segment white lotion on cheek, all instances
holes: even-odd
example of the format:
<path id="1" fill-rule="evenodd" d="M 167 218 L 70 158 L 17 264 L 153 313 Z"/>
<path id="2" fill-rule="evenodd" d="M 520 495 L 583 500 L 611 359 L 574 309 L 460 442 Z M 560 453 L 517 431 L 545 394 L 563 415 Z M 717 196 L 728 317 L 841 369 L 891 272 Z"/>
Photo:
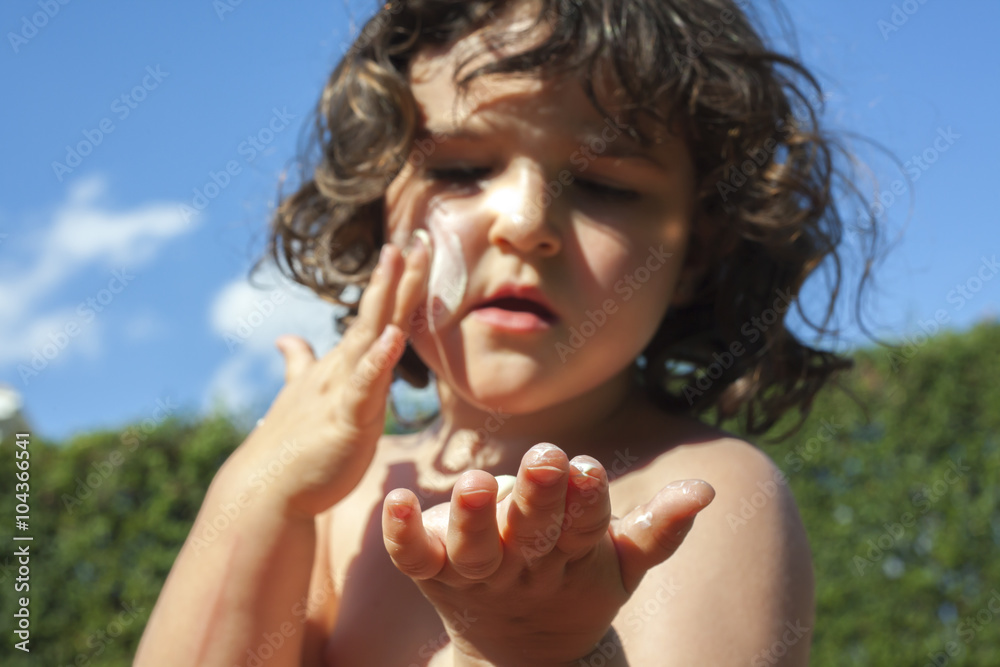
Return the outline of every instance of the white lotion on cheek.
<path id="1" fill-rule="evenodd" d="M 438 330 L 438 321 L 439 317 L 443 320 L 454 314 L 464 299 L 467 287 L 468 277 L 465 259 L 457 229 L 457 216 L 452 212 L 439 200 L 431 201 L 426 222 L 433 241 L 433 252 L 428 287 L 428 298 L 426 309 L 430 334 L 437 350 L 446 381 L 454 385 L 455 381 Z"/>
<path id="2" fill-rule="evenodd" d="M 455 217 L 442 212 L 442 207 L 436 207 L 426 221 L 432 237 L 434 250 L 429 278 L 428 297 L 431 302 L 436 298 L 440 300 L 446 311 L 451 314 L 455 312 L 464 298 L 468 280 L 466 264 L 459 237 L 452 229 L 447 218 Z"/>

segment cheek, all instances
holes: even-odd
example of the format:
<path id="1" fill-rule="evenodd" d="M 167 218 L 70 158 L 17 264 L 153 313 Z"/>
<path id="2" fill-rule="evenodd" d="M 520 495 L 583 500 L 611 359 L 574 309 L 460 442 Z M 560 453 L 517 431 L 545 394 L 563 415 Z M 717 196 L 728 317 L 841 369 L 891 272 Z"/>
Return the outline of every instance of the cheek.
<path id="1" fill-rule="evenodd" d="M 440 301 L 450 313 L 456 312 L 463 301 L 468 284 L 469 267 L 463 247 L 468 243 L 468 230 L 462 223 L 462 217 L 455 209 L 440 201 L 434 201 L 425 219 L 427 229 L 430 234 L 434 250 L 428 286 L 428 298 L 430 302 Z"/>
<path id="2" fill-rule="evenodd" d="M 582 260 L 581 270 L 588 279 L 576 281 L 578 285 L 592 284 L 602 292 L 612 292 L 615 285 L 634 270 L 634 263 L 627 240 L 613 233 L 596 229 L 578 230 L 577 237 Z"/>

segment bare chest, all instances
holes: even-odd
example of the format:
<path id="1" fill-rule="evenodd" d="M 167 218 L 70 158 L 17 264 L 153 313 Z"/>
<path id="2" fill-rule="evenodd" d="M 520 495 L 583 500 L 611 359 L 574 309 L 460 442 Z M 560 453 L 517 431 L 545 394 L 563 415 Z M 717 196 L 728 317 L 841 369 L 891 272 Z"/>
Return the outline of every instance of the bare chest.
<path id="1" fill-rule="evenodd" d="M 368 480 L 335 509 L 332 526 L 332 576 L 340 602 L 336 626 L 325 647 L 326 664 L 338 667 L 423 667 L 448 641 L 448 636 L 435 610 L 411 580 L 396 569 L 384 548 L 381 527 L 382 500 L 394 488 L 411 487 L 412 481 L 399 478 L 399 471 L 390 471 L 384 480 Z M 427 498 L 422 504 L 425 508 L 445 500 L 447 496 Z"/>

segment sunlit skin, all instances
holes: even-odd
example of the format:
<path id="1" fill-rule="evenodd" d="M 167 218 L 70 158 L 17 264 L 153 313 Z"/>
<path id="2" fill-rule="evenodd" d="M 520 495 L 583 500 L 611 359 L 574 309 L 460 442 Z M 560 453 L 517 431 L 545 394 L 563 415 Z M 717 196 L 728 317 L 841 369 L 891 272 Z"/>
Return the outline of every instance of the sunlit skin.
<path id="1" fill-rule="evenodd" d="M 417 149 L 385 194 L 385 245 L 352 325 L 336 347 L 318 360 L 304 339 L 288 336 L 277 341 L 286 363 L 286 383 L 261 423 L 219 471 L 150 619 L 135 664 L 247 664 L 247 648 L 289 626 L 267 665 L 391 666 L 744 665 L 783 638 L 788 622 L 806 628 L 784 650 L 781 665 L 805 665 L 814 613 L 810 550 L 793 500 L 771 459 L 746 442 L 654 405 L 631 379 L 631 368 L 672 304 L 680 304 L 702 268 L 688 256 L 692 236 L 701 233 L 694 199 L 696 176 L 687 139 L 663 127 L 642 128 L 655 140 L 639 147 L 616 128 L 614 95 L 603 96 L 612 118 L 597 112 L 575 80 L 495 77 L 475 80 L 465 97 L 456 97 L 454 64 L 482 43 L 476 34 L 413 60 L 409 77 L 421 114 Z M 411 436 L 382 435 L 392 371 L 408 340 L 436 376 L 441 408 L 435 424 Z M 426 312 L 433 248 L 413 238 L 444 210 L 468 276 L 467 288 L 451 313 Z M 473 308 L 508 282 L 535 288 L 552 312 L 528 328 L 503 327 L 504 309 L 487 316 Z M 294 442 L 294 451 L 264 494 L 247 484 L 253 472 L 272 463 L 281 442 Z M 234 526 L 205 545 L 197 540 L 220 510 L 252 497 Z M 729 520 L 766 489 L 766 498 L 747 527 L 735 529 Z M 518 3 L 501 28 L 530 17 L 531 5 Z M 517 475 L 509 495 L 499 500 L 496 475 Z M 539 35 L 526 32 L 520 49 Z"/>
<path id="2" fill-rule="evenodd" d="M 417 57 L 411 68 L 412 90 L 422 112 L 423 146 L 387 191 L 387 237 L 403 243 L 442 200 L 461 217 L 460 237 L 469 286 L 457 311 L 438 321 L 436 345 L 426 326 L 413 328 L 412 345 L 439 378 L 441 418 L 405 455 L 413 468 L 386 497 L 382 515 L 383 538 L 397 568 L 416 582 L 448 628 L 452 645 L 438 653 L 457 664 L 530 664 L 510 651 L 528 646 L 539 665 L 574 664 L 599 642 L 648 569 L 670 556 L 691 525 L 692 516 L 713 499 L 714 489 L 694 480 L 683 489 L 662 489 L 663 450 L 686 439 L 716 439 L 698 426 L 660 413 L 630 384 L 629 367 L 652 336 L 686 276 L 685 253 L 694 218 L 695 173 L 685 140 L 658 127 L 657 143 L 643 150 L 620 132 L 611 141 L 595 142 L 608 125 L 575 81 L 498 78 L 476 80 L 462 98 L 454 85 L 454 64 L 478 43 L 474 36 L 447 49 Z M 470 309 L 510 280 L 540 288 L 558 317 L 547 329 L 530 333 L 502 331 L 476 318 Z M 450 475 L 437 465 L 462 438 L 482 428 L 498 410 L 507 417 L 485 443 L 476 461 L 483 470 Z M 572 331 L 611 300 L 615 310 L 585 343 L 566 354 Z M 350 623 L 346 632 L 335 632 L 328 655 L 333 662 L 358 655 L 344 645 L 364 625 Z M 612 489 L 601 461 L 611 464 L 624 448 L 634 460 Z M 518 474 L 513 494 L 494 508 L 498 473 Z M 657 654 L 633 630 L 616 628 L 636 656 Z M 664 570 L 648 586 L 654 599 L 673 578 Z M 554 197 L 544 189 L 567 172 L 574 178 Z M 368 508 L 379 488 L 367 488 L 353 508 Z M 428 312 L 418 308 L 410 322 L 427 323 Z M 417 247 L 408 260 L 420 265 L 425 248 Z M 676 466 L 668 474 L 686 472 L 682 453 Z M 527 451 L 539 441 L 560 446 Z M 394 483 L 379 475 L 382 491 Z M 537 540 L 562 528 L 559 538 Z M 626 664 L 620 652 L 610 664 Z"/>
<path id="3" fill-rule="evenodd" d="M 608 477 L 599 461 L 613 459 L 631 422 L 648 410 L 629 379 L 629 366 L 647 344 L 672 301 L 684 267 L 684 254 L 694 215 L 694 169 L 685 141 L 660 128 L 657 144 L 645 151 L 620 131 L 609 141 L 595 141 L 609 125 L 587 99 L 578 82 L 501 78 L 477 80 L 462 98 L 454 83 L 455 64 L 469 46 L 464 41 L 441 52 L 418 57 L 411 68 L 412 89 L 423 115 L 424 151 L 406 167 L 387 192 L 387 238 L 405 239 L 442 199 L 463 219 L 460 235 L 469 286 L 457 311 L 437 325 L 438 345 L 425 326 L 413 334 L 413 346 L 440 379 L 441 419 L 434 438 L 423 438 L 416 476 L 465 432 L 480 431 L 497 409 L 510 415 L 485 444 L 487 471 L 467 472 L 456 480 L 450 503 L 437 505 L 421 517 L 421 500 L 410 490 L 400 488 L 387 495 L 382 522 L 386 546 L 398 568 L 416 581 L 451 631 L 455 660 L 511 660 L 528 643 L 541 664 L 569 663 L 590 653 L 648 568 L 670 556 L 690 527 L 690 518 L 714 498 L 714 490 L 701 480 L 661 492 L 612 523 Z M 509 332 L 476 318 L 469 310 L 507 280 L 540 288 L 559 318 L 543 331 Z M 612 311 L 582 346 L 568 350 L 572 331 L 591 312 Z M 518 473 L 514 493 L 495 508 L 496 484 L 490 472 Z M 471 611 L 480 622 L 461 628 L 454 623 Z M 637 438 L 634 451 L 642 455 L 649 439 Z M 560 443 L 558 447 L 526 449 L 537 442 Z M 559 539 L 535 539 L 562 528 Z M 414 321 L 427 321 L 427 310 L 417 310 Z M 556 197 L 546 185 L 564 183 Z"/>

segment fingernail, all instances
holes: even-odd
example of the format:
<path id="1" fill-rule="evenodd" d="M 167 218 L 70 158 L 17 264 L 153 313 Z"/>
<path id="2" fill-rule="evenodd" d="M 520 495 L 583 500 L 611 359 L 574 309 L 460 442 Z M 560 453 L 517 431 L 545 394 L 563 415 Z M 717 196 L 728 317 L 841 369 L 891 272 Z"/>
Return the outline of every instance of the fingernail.
<path id="1" fill-rule="evenodd" d="M 529 451 L 529 455 L 526 460 L 526 465 L 532 465 L 544 458 L 547 453 L 560 449 L 551 443 L 541 443 L 532 447 Z"/>
<path id="2" fill-rule="evenodd" d="M 529 475 L 534 482 L 541 485 L 550 485 L 557 481 L 562 476 L 563 471 L 556 467 L 544 466 L 530 467 L 527 470 Z"/>
<path id="3" fill-rule="evenodd" d="M 429 253 L 431 245 L 430 237 L 427 231 L 423 229 L 416 229 L 412 233 L 402 254 L 404 258 L 419 247 L 421 244 Z"/>
<path id="4" fill-rule="evenodd" d="M 477 489 L 463 492 L 462 497 L 466 506 L 473 509 L 478 509 L 487 505 L 493 499 L 493 491 L 486 489 Z"/>
<path id="5" fill-rule="evenodd" d="M 396 519 L 403 520 L 409 517 L 412 513 L 412 507 L 405 504 L 390 504 L 389 511 L 392 517 Z"/>
<path id="6" fill-rule="evenodd" d="M 378 260 L 374 269 L 373 274 L 377 275 L 382 273 L 387 259 L 388 253 L 388 244 L 386 244 L 381 247 Z"/>
<path id="7" fill-rule="evenodd" d="M 547 463 L 549 453 L 559 449 L 554 445 L 546 443 L 542 443 L 533 447 L 526 461 L 526 469 L 531 479 L 536 483 L 542 485 L 548 485 L 554 483 L 564 474 L 562 469 Z"/>
<path id="8" fill-rule="evenodd" d="M 574 475 L 573 480 L 577 488 L 587 491 L 596 489 L 602 486 L 603 482 L 601 478 L 582 472 Z"/>
<path id="9" fill-rule="evenodd" d="M 595 489 L 602 485 L 603 481 L 597 464 L 582 457 L 577 457 L 571 463 L 571 472 L 575 485 L 579 488 L 585 490 L 590 490 Z"/>

